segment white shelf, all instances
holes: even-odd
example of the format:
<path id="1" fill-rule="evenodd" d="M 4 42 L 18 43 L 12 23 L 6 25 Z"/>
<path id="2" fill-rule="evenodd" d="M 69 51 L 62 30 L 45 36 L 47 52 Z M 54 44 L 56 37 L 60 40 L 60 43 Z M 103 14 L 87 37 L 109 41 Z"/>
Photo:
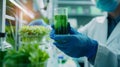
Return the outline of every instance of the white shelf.
<path id="1" fill-rule="evenodd" d="M 5 18 L 11 20 L 15 20 L 15 17 L 7 15 L 5 15 Z"/>
<path id="2" fill-rule="evenodd" d="M 87 16 L 91 17 L 98 16 L 102 16 L 102 14 L 97 14 L 99 15 L 95 14 L 97 15 L 87 14 L 89 15 L 85 14 L 69 14 L 69 16 Z"/>
<path id="3" fill-rule="evenodd" d="M 16 20 L 15 17 L 7 15 L 5 15 L 5 18 L 11 20 Z M 24 20 L 19 20 L 22 22 L 20 23 L 27 24 L 28 22 Z"/>
<path id="4" fill-rule="evenodd" d="M 66 4 L 79 5 L 95 5 L 90 1 L 58 1 L 58 4 Z"/>

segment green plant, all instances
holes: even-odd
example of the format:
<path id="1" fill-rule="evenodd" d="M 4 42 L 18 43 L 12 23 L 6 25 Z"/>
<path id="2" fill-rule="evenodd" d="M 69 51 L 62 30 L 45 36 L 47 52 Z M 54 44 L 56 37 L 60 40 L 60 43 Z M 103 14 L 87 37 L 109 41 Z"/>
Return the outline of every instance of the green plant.
<path id="1" fill-rule="evenodd" d="M 41 63 L 44 63 L 49 57 L 48 53 L 47 52 L 42 50 L 39 48 L 39 44 L 26 44 L 28 45 L 24 44 L 26 45 L 23 44 L 19 49 L 18 51 L 17 51 L 13 49 L 8 51 L 4 59 L 4 64 L 5 62 L 6 67 L 44 67 L 44 64 L 41 65 Z"/>
<path id="2" fill-rule="evenodd" d="M 0 49 L 0 67 L 4 66 L 3 65 L 3 61 L 5 54 L 6 56 L 6 51 L 1 51 Z"/>
<path id="3" fill-rule="evenodd" d="M 14 40 L 15 32 L 15 26 L 12 26 L 14 28 L 10 28 L 12 27 L 10 26 L 6 26 L 5 29 L 7 34 L 6 41 L 12 45 L 13 46 L 15 46 L 15 38 Z"/>
<path id="4" fill-rule="evenodd" d="M 20 35 L 23 43 L 24 42 L 29 42 L 27 43 L 36 41 L 38 42 L 42 42 L 41 41 L 43 37 L 44 36 L 48 34 L 49 30 L 43 26 L 23 26 L 20 30 Z"/>
<path id="5" fill-rule="evenodd" d="M 20 35 L 23 36 L 30 35 L 39 36 L 44 35 L 48 33 L 48 29 L 43 26 L 23 26 L 20 30 Z"/>

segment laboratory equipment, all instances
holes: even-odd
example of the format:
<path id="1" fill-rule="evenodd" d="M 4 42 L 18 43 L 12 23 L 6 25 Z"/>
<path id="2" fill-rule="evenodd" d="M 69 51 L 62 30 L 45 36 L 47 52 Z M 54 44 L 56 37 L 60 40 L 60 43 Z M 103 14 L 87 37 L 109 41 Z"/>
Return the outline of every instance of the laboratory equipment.
<path id="1" fill-rule="evenodd" d="M 4 33 L 0 33 L 0 39 L 2 42 L 0 44 L 0 67 L 4 66 L 3 65 L 3 59 L 6 54 L 7 50 L 8 49 L 13 47 L 8 43 L 6 41 L 6 34 Z"/>
<path id="2" fill-rule="evenodd" d="M 3 39 L 3 42 L 1 42 L 0 49 L 2 51 L 4 51 L 9 48 L 13 48 L 12 47 L 7 41 L 6 43 L 6 33 L 0 33 L 0 37 L 2 41 Z"/>
<path id="3" fill-rule="evenodd" d="M 63 67 L 62 62 L 64 58 L 63 56 L 58 56 L 58 59 L 59 67 Z"/>
<path id="4" fill-rule="evenodd" d="M 67 8 L 55 8 L 54 13 L 54 23 L 55 33 L 58 34 L 68 34 L 68 13 Z"/>

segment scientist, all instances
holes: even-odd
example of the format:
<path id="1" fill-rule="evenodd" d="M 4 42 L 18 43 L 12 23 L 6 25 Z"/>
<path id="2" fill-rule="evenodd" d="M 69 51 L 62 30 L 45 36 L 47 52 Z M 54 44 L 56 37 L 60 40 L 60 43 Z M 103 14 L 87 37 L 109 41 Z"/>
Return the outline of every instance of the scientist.
<path id="1" fill-rule="evenodd" d="M 88 58 L 89 62 L 93 62 L 94 67 L 120 67 L 120 0 L 95 0 L 96 4 L 97 7 L 103 11 L 105 11 L 109 14 L 107 16 L 103 16 L 94 18 L 93 20 L 82 28 L 81 28 L 79 32 L 75 31 L 74 29 L 70 27 L 69 30 L 70 35 L 59 35 L 55 34 L 54 29 L 54 27 L 52 31 L 51 30 L 50 36 L 54 41 L 55 39 L 54 45 L 66 54 L 72 57 L 78 58 L 81 57 L 86 56 Z"/>

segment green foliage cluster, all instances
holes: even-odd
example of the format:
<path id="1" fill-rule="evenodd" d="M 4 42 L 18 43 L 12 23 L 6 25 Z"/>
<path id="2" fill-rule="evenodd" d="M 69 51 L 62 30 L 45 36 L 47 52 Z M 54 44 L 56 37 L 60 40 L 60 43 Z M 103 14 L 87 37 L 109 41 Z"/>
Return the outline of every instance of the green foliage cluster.
<path id="1" fill-rule="evenodd" d="M 49 57 L 48 53 L 47 52 L 42 50 L 39 48 L 39 44 L 26 44 L 28 45 L 24 44 L 26 45 L 23 44 L 19 49 L 17 52 L 15 49 L 13 49 L 9 50 L 6 55 L 4 59 L 4 63 L 6 66 L 7 67 L 44 67 L 44 64 L 40 64 L 46 62 Z"/>
<path id="2" fill-rule="evenodd" d="M 6 51 L 1 51 L 0 49 L 0 67 L 4 66 L 3 65 L 3 61 L 5 54 L 6 56 Z"/>
<path id="3" fill-rule="evenodd" d="M 14 40 L 15 32 L 15 26 L 11 26 L 14 28 L 13 29 L 12 31 L 10 26 L 6 26 L 5 29 L 5 30 L 7 34 L 6 41 L 12 45 L 14 48 L 15 44 L 15 38 Z"/>
<path id="4" fill-rule="evenodd" d="M 36 43 L 41 42 L 42 38 L 46 35 L 47 35 L 49 31 L 46 27 L 42 26 L 24 26 L 20 29 L 19 33 L 20 31 L 20 34 L 22 42 L 28 42 L 26 43 L 33 42 L 38 42 Z"/>
<path id="5" fill-rule="evenodd" d="M 20 36 L 24 37 L 27 36 L 42 36 L 47 34 L 49 30 L 43 26 L 23 26 L 20 30 Z"/>
<path id="6" fill-rule="evenodd" d="M 7 50 L 5 53 L 1 52 L 0 53 L 0 61 L 1 59 L 0 64 L 1 66 L 0 67 L 2 67 L 3 63 L 3 61 L 5 66 L 3 67 L 44 67 L 44 64 L 49 57 L 48 53 L 47 52 L 40 49 L 39 46 L 41 44 L 36 43 L 32 44 L 34 43 L 28 43 L 26 44 L 22 43 L 22 44 L 19 48 L 19 50 L 11 49 Z M 26 39 L 30 40 L 28 41 L 30 42 L 34 40 L 35 40 L 35 38 L 40 38 L 40 39 L 44 36 L 48 34 L 49 30 L 45 27 L 41 26 L 23 26 L 19 31 L 19 33 L 23 40 Z M 7 38 L 7 42 L 11 42 L 11 44 L 14 44 L 15 43 L 14 36 L 15 30 L 15 26 L 13 30 L 10 29 L 10 26 L 6 26 Z M 35 37 L 33 38 L 31 37 Z M 30 39 L 34 39 L 32 40 Z"/>

